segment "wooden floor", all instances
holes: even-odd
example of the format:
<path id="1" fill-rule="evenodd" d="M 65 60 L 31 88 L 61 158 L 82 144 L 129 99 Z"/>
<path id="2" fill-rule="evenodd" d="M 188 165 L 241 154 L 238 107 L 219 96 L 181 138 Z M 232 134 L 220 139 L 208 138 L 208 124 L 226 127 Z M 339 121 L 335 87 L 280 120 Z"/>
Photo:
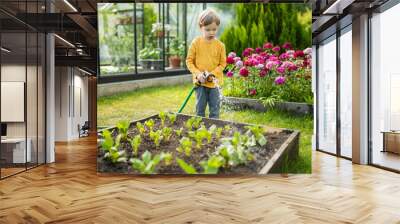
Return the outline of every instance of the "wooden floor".
<path id="1" fill-rule="evenodd" d="M 0 181 L 0 223 L 158 223 L 211 223 L 215 224 L 230 223 L 382 223 L 400 223 L 400 175 L 368 166 L 351 165 L 351 162 L 318 152 L 313 153 L 313 175 L 290 175 L 286 177 L 279 176 L 219 178 L 195 177 L 191 178 L 185 177 L 154 178 L 121 176 L 117 177 L 101 177 L 96 174 L 95 162 L 96 150 L 94 138 L 87 138 L 83 141 L 57 145 L 56 164 L 40 167 L 4 180 Z"/>

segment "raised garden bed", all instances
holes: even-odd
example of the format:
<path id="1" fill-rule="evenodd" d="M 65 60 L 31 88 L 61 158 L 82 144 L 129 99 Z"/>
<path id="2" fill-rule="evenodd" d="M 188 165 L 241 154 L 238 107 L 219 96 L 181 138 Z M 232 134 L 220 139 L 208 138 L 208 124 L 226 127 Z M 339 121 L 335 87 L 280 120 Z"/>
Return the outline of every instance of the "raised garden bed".
<path id="1" fill-rule="evenodd" d="M 182 114 L 164 114 L 163 125 L 159 114 L 123 125 L 119 124 L 115 127 L 103 130 L 99 134 L 99 138 L 97 162 L 98 173 L 148 174 L 202 174 L 245 175 L 264 174 L 272 172 L 284 172 L 287 167 L 287 161 L 294 159 L 298 156 L 299 144 L 299 132 L 294 130 L 278 129 L 220 120 L 196 117 Z M 168 115 L 176 116 L 171 122 Z M 158 142 L 158 138 L 164 139 Z M 120 140 L 125 138 L 129 140 Z"/>
<path id="2" fill-rule="evenodd" d="M 258 99 L 245 98 L 233 97 L 225 97 L 222 101 L 223 105 L 226 105 L 233 109 L 251 109 L 262 112 L 269 111 L 270 107 L 264 105 L 262 101 Z M 313 105 L 305 103 L 291 102 L 277 102 L 273 107 L 283 111 L 286 111 L 301 115 L 309 114 L 313 115 Z"/>

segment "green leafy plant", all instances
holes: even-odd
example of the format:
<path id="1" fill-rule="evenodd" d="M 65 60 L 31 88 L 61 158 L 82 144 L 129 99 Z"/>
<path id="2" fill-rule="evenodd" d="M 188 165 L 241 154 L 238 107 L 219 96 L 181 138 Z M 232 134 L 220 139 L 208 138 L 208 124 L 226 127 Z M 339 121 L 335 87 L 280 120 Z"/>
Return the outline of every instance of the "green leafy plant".
<path id="1" fill-rule="evenodd" d="M 205 127 L 202 127 L 195 131 L 191 131 L 189 132 L 189 136 L 194 139 L 195 139 L 196 143 L 196 146 L 199 150 L 201 147 L 201 146 L 203 139 L 207 139 L 207 142 L 210 143 L 212 135 L 211 134 Z"/>
<path id="2" fill-rule="evenodd" d="M 176 130 L 174 130 L 174 131 L 178 137 L 181 137 L 183 130 L 182 126 L 180 129 Z"/>
<path id="3" fill-rule="evenodd" d="M 166 153 L 162 152 L 160 155 L 162 160 L 164 161 L 165 165 L 169 166 L 170 164 L 171 166 L 172 160 L 173 158 L 171 153 Z"/>
<path id="4" fill-rule="evenodd" d="M 113 164 L 118 163 L 126 162 L 127 160 L 127 159 L 125 155 L 125 151 L 121 151 L 114 149 L 113 149 L 106 153 L 105 152 L 104 158 L 111 161 Z"/>
<path id="5" fill-rule="evenodd" d="M 172 134 L 172 128 L 168 127 L 165 127 L 161 130 L 163 138 L 167 143 L 169 141 Z"/>
<path id="6" fill-rule="evenodd" d="M 103 138 L 101 142 L 101 149 L 106 152 L 110 151 L 111 149 L 114 145 L 114 140 L 110 131 L 108 130 L 103 130 L 101 134 Z"/>
<path id="7" fill-rule="evenodd" d="M 134 155 L 137 155 L 138 149 L 141 143 L 141 137 L 140 135 L 136 135 L 132 140 L 131 138 L 130 144 L 132 148 Z"/>
<path id="8" fill-rule="evenodd" d="M 204 175 L 205 174 L 217 174 L 219 170 L 220 167 L 224 165 L 224 159 L 222 156 L 218 155 L 212 155 L 209 159 L 205 161 L 201 161 L 200 164 L 202 166 Z"/>
<path id="9" fill-rule="evenodd" d="M 153 141 L 157 149 L 160 145 L 160 143 L 163 138 L 161 130 L 159 130 L 155 132 L 151 131 L 150 130 L 150 135 L 149 135 L 150 137 Z"/>
<path id="10" fill-rule="evenodd" d="M 182 153 L 184 152 L 186 156 L 190 156 L 192 147 L 192 142 L 189 138 L 185 137 L 184 136 L 181 140 L 180 138 L 180 145 L 177 149 L 178 152 Z"/>
<path id="11" fill-rule="evenodd" d="M 155 172 L 156 167 L 166 156 L 169 157 L 169 155 L 163 154 L 158 154 L 153 157 L 152 158 L 152 154 L 148 151 L 146 150 L 142 155 L 142 159 L 134 158 L 133 158 L 130 160 L 132 168 L 136 170 L 140 171 L 141 174 L 154 174 Z"/>
<path id="12" fill-rule="evenodd" d="M 137 122 L 136 125 L 137 128 L 140 134 L 143 135 L 145 134 L 145 130 L 144 126 L 141 122 Z"/>
<path id="13" fill-rule="evenodd" d="M 197 172 L 195 168 L 191 165 L 187 163 L 183 160 L 179 158 L 176 159 L 178 164 L 181 168 L 186 174 L 197 174 Z"/>
<path id="14" fill-rule="evenodd" d="M 122 136 L 121 134 L 118 134 L 114 141 L 112 137 L 111 131 L 105 130 L 101 133 L 104 139 L 101 145 L 101 148 L 105 153 L 103 158 L 112 162 L 112 163 L 125 162 L 126 162 L 125 152 L 123 151 L 119 151 L 119 147 Z"/>
<path id="15" fill-rule="evenodd" d="M 183 41 L 178 37 L 175 37 L 171 39 L 169 45 L 169 55 L 174 56 L 176 56 L 183 57 L 185 53 L 185 46 Z"/>
<path id="16" fill-rule="evenodd" d="M 160 59 L 161 57 L 161 49 L 155 48 L 152 45 L 148 44 L 147 46 L 139 51 L 139 57 L 141 60 L 154 59 Z"/>
<path id="17" fill-rule="evenodd" d="M 117 124 L 118 133 L 121 134 L 121 140 L 127 140 L 128 134 L 128 129 L 130 125 L 130 122 L 126 120 L 121 120 L 123 121 L 119 121 Z"/>
<path id="18" fill-rule="evenodd" d="M 163 112 L 158 113 L 160 114 L 158 115 L 161 121 L 161 126 L 164 126 L 166 118 L 166 113 L 162 111 Z"/>
<path id="19" fill-rule="evenodd" d="M 224 128 L 225 131 L 228 132 L 233 128 L 229 125 L 225 125 Z"/>
<path id="20" fill-rule="evenodd" d="M 171 113 L 167 113 L 167 116 L 169 120 L 171 125 L 175 123 L 177 116 L 176 114 Z"/>
<path id="21" fill-rule="evenodd" d="M 202 118 L 200 117 L 192 117 L 186 121 L 185 125 L 188 130 L 192 130 L 193 128 L 198 129 L 200 126 L 200 122 L 201 124 Z"/>
<path id="22" fill-rule="evenodd" d="M 150 119 L 145 121 L 145 124 L 148 128 L 150 133 L 151 132 L 153 131 L 154 121 L 153 119 Z"/>
<path id="23" fill-rule="evenodd" d="M 248 129 L 247 134 L 251 134 L 252 133 L 256 140 L 259 145 L 264 146 L 267 142 L 267 141 L 264 135 L 264 131 L 262 127 L 260 126 L 245 126 L 246 129 Z"/>
<path id="24" fill-rule="evenodd" d="M 220 138 L 222 134 L 223 129 L 224 128 L 221 127 L 217 128 L 217 129 L 215 133 L 216 139 L 220 139 Z"/>

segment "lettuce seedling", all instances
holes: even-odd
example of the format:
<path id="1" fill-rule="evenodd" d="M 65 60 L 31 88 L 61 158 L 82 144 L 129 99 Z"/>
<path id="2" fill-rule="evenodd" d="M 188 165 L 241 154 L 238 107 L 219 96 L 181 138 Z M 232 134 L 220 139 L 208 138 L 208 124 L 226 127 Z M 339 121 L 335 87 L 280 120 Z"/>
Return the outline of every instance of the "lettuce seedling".
<path id="1" fill-rule="evenodd" d="M 148 119 L 150 120 L 145 121 L 145 125 L 148 127 L 149 131 L 149 132 L 153 131 L 154 121 L 153 119 Z"/>
<path id="2" fill-rule="evenodd" d="M 182 126 L 179 130 L 174 130 L 174 131 L 178 137 L 181 137 L 183 130 Z"/>
<path id="3" fill-rule="evenodd" d="M 195 168 L 191 165 L 187 163 L 183 160 L 179 158 L 176 159 L 178 164 L 181 168 L 186 174 L 197 174 L 197 172 Z"/>
<path id="4" fill-rule="evenodd" d="M 224 128 L 225 131 L 228 132 L 233 128 L 229 125 L 225 125 Z"/>
<path id="5" fill-rule="evenodd" d="M 123 121 L 119 121 L 117 124 L 118 133 L 121 134 L 121 140 L 127 140 L 128 134 L 128 129 L 130 125 L 129 121 L 125 120 L 121 120 Z"/>
<path id="6" fill-rule="evenodd" d="M 172 113 L 168 113 L 167 116 L 169 120 L 171 125 L 175 123 L 177 116 L 177 115 Z"/>
<path id="7" fill-rule="evenodd" d="M 148 151 L 146 149 L 146 152 L 142 154 L 142 159 L 134 158 L 133 158 L 130 160 L 132 168 L 136 170 L 140 171 L 141 174 L 153 174 L 155 171 L 156 167 L 160 162 L 162 160 L 161 155 L 158 154 L 156 155 L 152 158 L 152 154 Z"/>
<path id="8" fill-rule="evenodd" d="M 112 136 L 110 131 L 108 130 L 104 130 L 101 135 L 102 135 L 103 138 L 101 142 L 101 149 L 106 152 L 110 151 L 111 149 L 114 145 L 114 140 Z"/>
<path id="9" fill-rule="evenodd" d="M 130 142 L 130 144 L 132 148 L 134 155 L 137 155 L 138 149 L 141 143 L 141 137 L 140 135 L 136 135 Z"/>
<path id="10" fill-rule="evenodd" d="M 264 131 L 262 127 L 260 126 L 245 126 L 246 130 L 247 129 L 249 130 L 245 133 L 248 135 L 253 134 L 257 142 L 260 146 L 264 146 L 267 142 L 266 138 L 264 136 Z"/>
<path id="11" fill-rule="evenodd" d="M 166 117 L 166 113 L 162 111 L 161 111 L 158 116 L 159 116 L 159 117 L 161 121 L 161 125 L 163 128 L 165 123 Z"/>
<path id="12" fill-rule="evenodd" d="M 185 137 L 183 137 L 180 141 L 180 145 L 177 149 L 178 152 L 182 153 L 184 152 L 186 156 L 190 156 L 192 147 L 192 142 L 189 138 Z"/>
<path id="13" fill-rule="evenodd" d="M 223 129 L 224 128 L 221 127 L 217 128 L 217 129 L 215 133 L 216 139 L 219 139 L 221 137 Z"/>
<path id="14" fill-rule="evenodd" d="M 161 160 L 164 160 L 165 165 L 169 166 L 172 162 L 172 154 L 170 153 L 165 153 L 163 152 L 160 154 Z"/>
<path id="15" fill-rule="evenodd" d="M 144 126 L 141 122 L 137 122 L 136 125 L 137 128 L 141 136 L 142 134 L 144 137 L 145 130 Z"/>
<path id="16" fill-rule="evenodd" d="M 172 134 L 172 129 L 168 127 L 164 127 L 162 130 L 163 139 L 167 142 L 168 142 Z"/>
<path id="17" fill-rule="evenodd" d="M 157 149 L 160 145 L 160 143 L 163 138 L 161 131 L 162 130 L 159 130 L 155 132 L 151 131 L 150 132 L 150 137 L 154 142 L 156 146 Z"/>
<path id="18" fill-rule="evenodd" d="M 200 126 L 200 122 L 201 124 L 202 118 L 200 117 L 192 117 L 186 121 L 185 125 L 188 130 L 192 130 L 193 128 L 198 129 Z"/>
<path id="19" fill-rule="evenodd" d="M 126 162 L 127 160 L 127 159 L 125 155 L 125 151 L 118 151 L 114 146 L 113 149 L 106 153 L 105 152 L 104 158 L 111 161 L 113 164 L 122 162 Z"/>
<path id="20" fill-rule="evenodd" d="M 201 161 L 200 164 L 202 166 L 204 175 L 205 174 L 217 174 L 221 166 L 224 165 L 224 159 L 222 156 L 216 155 L 212 155 L 209 159 L 205 161 Z"/>

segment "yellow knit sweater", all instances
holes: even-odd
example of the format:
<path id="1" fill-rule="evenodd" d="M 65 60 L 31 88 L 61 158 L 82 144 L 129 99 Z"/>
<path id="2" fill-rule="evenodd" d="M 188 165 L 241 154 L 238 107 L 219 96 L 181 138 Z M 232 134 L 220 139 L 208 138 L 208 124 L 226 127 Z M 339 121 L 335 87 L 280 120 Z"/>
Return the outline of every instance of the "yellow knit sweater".
<path id="1" fill-rule="evenodd" d="M 200 73 L 207 71 L 215 75 L 218 80 L 218 85 L 222 87 L 223 81 L 223 70 L 226 65 L 226 54 L 225 45 L 220 41 L 216 39 L 210 40 L 212 41 L 207 40 L 203 37 L 196 37 L 192 42 L 190 46 L 186 60 L 186 64 L 193 76 L 193 83 L 197 82 L 196 76 Z M 215 83 L 206 83 L 208 82 L 202 84 L 202 86 L 212 88 L 216 87 Z"/>

